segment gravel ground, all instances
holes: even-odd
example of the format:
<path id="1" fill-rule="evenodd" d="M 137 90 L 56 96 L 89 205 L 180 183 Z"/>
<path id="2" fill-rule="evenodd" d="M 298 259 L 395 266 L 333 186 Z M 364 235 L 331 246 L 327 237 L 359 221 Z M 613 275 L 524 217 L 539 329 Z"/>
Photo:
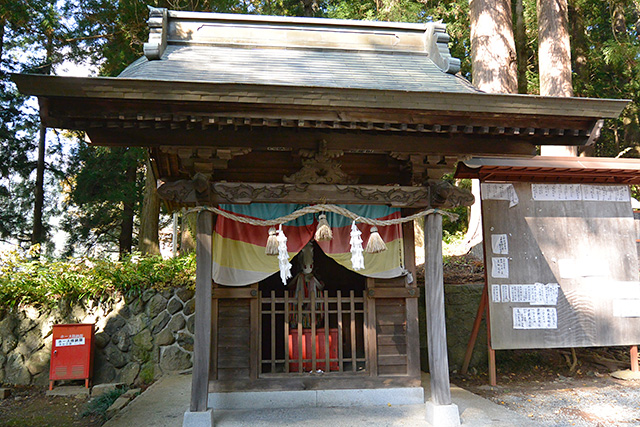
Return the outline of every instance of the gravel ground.
<path id="1" fill-rule="evenodd" d="M 523 382 L 494 387 L 484 385 L 470 388 L 477 393 L 544 426 L 640 426 L 640 381 L 626 381 L 615 379 L 608 375 L 598 374 L 592 377 L 572 378 L 560 376 L 554 381 L 543 381 Z"/>

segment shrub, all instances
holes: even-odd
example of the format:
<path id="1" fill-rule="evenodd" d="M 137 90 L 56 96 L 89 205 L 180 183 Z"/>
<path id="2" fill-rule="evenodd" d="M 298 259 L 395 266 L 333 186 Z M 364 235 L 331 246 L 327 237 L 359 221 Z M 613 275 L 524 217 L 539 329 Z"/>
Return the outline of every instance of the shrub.
<path id="1" fill-rule="evenodd" d="M 60 299 L 77 300 L 88 298 L 100 301 L 105 301 L 121 295 L 131 297 L 141 294 L 145 290 L 153 288 L 158 290 L 174 287 L 195 287 L 195 255 L 191 254 L 175 258 L 163 259 L 159 256 L 148 256 L 132 255 L 121 261 L 101 259 L 77 258 L 65 261 L 33 257 L 35 250 L 25 253 L 15 251 L 0 253 L 0 307 L 16 307 L 22 305 L 32 305 L 38 307 L 54 306 Z"/>
<path id="2" fill-rule="evenodd" d="M 116 388 L 118 389 L 111 390 L 89 401 L 85 409 L 81 415 L 82 417 L 95 416 L 100 416 L 104 421 L 106 418 L 106 412 L 108 409 L 117 399 L 119 397 L 127 391 L 123 388 Z"/>

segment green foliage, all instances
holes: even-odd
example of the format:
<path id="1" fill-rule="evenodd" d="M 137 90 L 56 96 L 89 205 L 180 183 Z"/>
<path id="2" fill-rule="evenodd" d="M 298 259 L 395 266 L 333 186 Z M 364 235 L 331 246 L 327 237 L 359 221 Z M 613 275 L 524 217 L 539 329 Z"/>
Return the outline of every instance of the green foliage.
<path id="1" fill-rule="evenodd" d="M 0 254 L 0 306 L 9 307 L 17 307 L 21 305 L 29 305 L 49 307 L 54 305 L 61 299 L 77 301 L 87 298 L 105 301 L 119 295 L 131 297 L 141 294 L 146 289 L 161 289 L 173 287 L 193 287 L 195 282 L 195 254 L 163 260 L 160 256 L 141 257 L 135 254 L 119 262 L 101 259 L 78 258 L 67 261 L 48 260 L 44 258 L 33 259 L 39 249 L 35 247 L 25 253 L 14 251 Z"/>
<path id="2" fill-rule="evenodd" d="M 106 419 L 106 412 L 111 405 L 123 394 L 128 390 L 124 388 L 116 388 L 90 400 L 87 404 L 85 409 L 80 416 L 84 417 L 95 416 L 100 416 L 103 420 Z"/>

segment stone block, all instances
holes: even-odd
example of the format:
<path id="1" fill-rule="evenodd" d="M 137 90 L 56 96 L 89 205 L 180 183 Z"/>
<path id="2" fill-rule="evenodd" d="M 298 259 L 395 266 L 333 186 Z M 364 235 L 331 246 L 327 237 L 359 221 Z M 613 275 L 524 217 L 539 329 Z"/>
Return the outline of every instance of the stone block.
<path id="1" fill-rule="evenodd" d="M 194 344 L 194 339 L 192 335 L 187 332 L 183 331 L 182 331 L 178 333 L 177 338 L 178 345 L 185 350 L 189 352 L 193 352 Z"/>
<path id="2" fill-rule="evenodd" d="M 117 389 L 121 389 L 125 387 L 125 384 L 121 382 L 117 383 L 109 383 L 96 385 L 92 387 L 91 392 L 91 397 L 96 397 L 106 393 L 111 392 Z"/>
<path id="3" fill-rule="evenodd" d="M 188 302 L 190 300 L 194 297 L 195 293 L 195 291 L 187 288 L 179 288 L 176 292 L 176 294 L 180 300 L 184 303 Z"/>
<path id="4" fill-rule="evenodd" d="M 128 306 L 132 314 L 137 315 L 143 312 L 144 308 L 144 302 L 139 298 L 135 298 Z"/>
<path id="5" fill-rule="evenodd" d="M 90 389 L 83 386 L 59 386 L 51 390 L 47 390 L 46 395 L 49 396 L 68 396 L 79 397 L 79 396 L 84 398 L 89 397 Z"/>
<path id="6" fill-rule="evenodd" d="M 107 359 L 113 366 L 117 368 L 121 368 L 126 365 L 127 361 L 125 357 L 121 351 L 113 344 L 109 344 L 104 350 Z"/>
<path id="7" fill-rule="evenodd" d="M 159 332 L 167 325 L 171 318 L 171 315 L 167 311 L 163 311 L 152 320 L 150 327 L 153 334 L 157 334 Z"/>
<path id="8" fill-rule="evenodd" d="M 144 314 L 137 314 L 136 316 L 132 316 L 128 321 L 127 327 L 131 335 L 136 335 L 148 326 L 149 322 L 149 317 Z"/>
<path id="9" fill-rule="evenodd" d="M 181 310 L 183 306 L 183 303 L 181 302 L 179 298 L 175 297 L 170 300 L 169 301 L 167 305 L 167 310 L 170 314 L 174 314 Z"/>
<path id="10" fill-rule="evenodd" d="M 141 389 L 139 388 L 133 388 L 135 389 L 130 389 L 126 391 L 123 395 L 125 397 L 129 397 L 127 398 L 133 399 L 141 393 Z"/>
<path id="11" fill-rule="evenodd" d="M 116 373 L 115 367 L 106 359 L 106 356 L 102 350 L 95 352 L 94 365 L 94 371 L 93 380 L 95 384 L 99 384 L 110 383 L 114 380 Z"/>
<path id="12" fill-rule="evenodd" d="M 99 349 L 103 348 L 109 343 L 111 338 L 110 337 L 107 333 L 103 332 L 100 332 L 94 335 L 94 342 L 95 346 Z"/>
<path id="13" fill-rule="evenodd" d="M 175 314 L 169 322 L 167 326 L 168 329 L 172 332 L 176 332 L 184 328 L 185 324 L 184 316 L 180 313 L 176 314 Z"/>
<path id="14" fill-rule="evenodd" d="M 160 366 L 163 371 L 168 372 L 172 372 L 181 371 L 186 369 L 192 367 L 191 355 L 177 346 L 163 348 L 160 359 Z"/>
<path id="15" fill-rule="evenodd" d="M 112 341 L 117 347 L 120 351 L 125 352 L 129 351 L 132 342 L 129 333 L 128 328 L 122 328 L 112 336 Z"/>
<path id="16" fill-rule="evenodd" d="M 186 303 L 184 307 L 183 312 L 185 316 L 188 316 L 194 313 L 195 311 L 195 299 L 191 299 Z"/>
<path id="17" fill-rule="evenodd" d="M 24 359 L 22 355 L 18 353 L 12 353 L 8 358 L 5 368 L 5 377 L 4 382 L 8 384 L 25 385 L 29 385 L 31 381 L 31 374 L 24 364 Z"/>
<path id="18" fill-rule="evenodd" d="M 452 427 L 461 426 L 460 417 L 457 405 L 453 404 L 445 405 L 437 405 L 430 401 L 426 402 L 426 421 L 433 426 L 444 427 Z"/>
<path id="19" fill-rule="evenodd" d="M 5 318 L 0 321 L 0 336 L 4 337 L 12 335 L 15 328 L 17 324 L 17 320 L 12 314 L 7 314 Z"/>
<path id="20" fill-rule="evenodd" d="M 164 329 L 156 336 L 155 343 L 158 346 L 164 346 L 172 344 L 175 342 L 175 338 L 173 333 L 168 327 Z"/>
<path id="21" fill-rule="evenodd" d="M 118 315 L 108 318 L 104 331 L 111 337 L 125 325 L 126 323 L 125 319 Z"/>
<path id="22" fill-rule="evenodd" d="M 199 412 L 193 412 L 189 411 L 185 412 L 183 420 L 183 427 L 211 427 L 214 425 L 213 410 L 209 409 L 210 410 Z"/>
<path id="23" fill-rule="evenodd" d="M 38 351 L 33 354 L 26 360 L 25 365 L 31 374 L 35 375 L 49 369 L 50 351 L 43 349 Z"/>
<path id="24" fill-rule="evenodd" d="M 147 314 L 150 318 L 154 318 L 160 314 L 160 313 L 166 309 L 167 305 L 167 299 L 160 294 L 156 294 L 147 302 L 146 309 Z"/>
<path id="25" fill-rule="evenodd" d="M 8 388 L 0 388 L 0 400 L 3 400 L 7 398 L 11 395 L 11 390 Z"/>
<path id="26" fill-rule="evenodd" d="M 43 341 L 40 329 L 38 328 L 33 328 L 28 332 L 20 337 L 18 344 L 16 346 L 15 350 L 24 356 L 25 358 L 30 356 L 34 352 L 39 349 L 43 347 Z"/>
<path id="27" fill-rule="evenodd" d="M 110 419 L 127 405 L 131 399 L 123 395 L 119 397 L 118 397 L 111 406 L 107 409 L 106 414 L 105 414 L 107 419 Z"/>
<path id="28" fill-rule="evenodd" d="M 9 353 L 15 349 L 18 343 L 18 339 L 14 336 L 13 335 L 9 335 L 4 337 L 1 348 L 1 352 L 5 354 Z"/>
<path id="29" fill-rule="evenodd" d="M 192 315 L 188 318 L 187 323 L 187 330 L 192 334 L 194 334 L 195 328 L 195 317 L 196 316 Z"/>
<path id="30" fill-rule="evenodd" d="M 128 385 L 134 384 L 137 378 L 140 371 L 140 364 L 135 362 L 131 362 L 126 365 L 118 372 L 117 377 L 119 381 Z"/>
<path id="31" fill-rule="evenodd" d="M 153 343 L 151 334 L 148 329 L 144 329 L 144 330 L 137 334 L 132 339 L 134 346 L 146 350 L 151 350 L 153 347 Z"/>
<path id="32" fill-rule="evenodd" d="M 141 297 L 141 299 L 144 303 L 148 302 L 151 298 L 157 294 L 157 291 L 153 289 L 149 289 L 144 291 Z"/>

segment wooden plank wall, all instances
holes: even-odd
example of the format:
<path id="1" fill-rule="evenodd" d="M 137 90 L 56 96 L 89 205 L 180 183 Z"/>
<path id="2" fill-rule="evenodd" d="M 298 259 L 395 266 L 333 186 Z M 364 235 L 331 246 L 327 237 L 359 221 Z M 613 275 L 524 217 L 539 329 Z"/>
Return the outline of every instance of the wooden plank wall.
<path id="1" fill-rule="evenodd" d="M 419 348 L 419 341 L 415 330 L 417 330 L 417 316 L 408 320 L 408 313 L 415 311 L 409 306 L 417 304 L 417 289 L 412 295 L 408 294 L 405 277 L 393 279 L 368 279 L 368 291 L 370 316 L 375 325 L 375 340 L 372 349 L 373 355 L 372 376 L 398 376 L 417 375 L 419 371 L 419 362 L 414 355 Z M 413 336 L 408 335 L 408 330 L 412 332 Z"/>
<path id="2" fill-rule="evenodd" d="M 257 302 L 257 284 L 248 287 L 238 288 L 227 288 L 214 285 L 214 292 L 213 311 L 217 319 L 213 319 L 213 324 L 217 326 L 213 337 L 214 353 L 213 359 L 214 373 L 211 379 L 224 380 L 247 380 L 257 378 L 257 367 L 258 337 L 257 328 L 258 316 L 256 311 L 258 307 Z"/>

